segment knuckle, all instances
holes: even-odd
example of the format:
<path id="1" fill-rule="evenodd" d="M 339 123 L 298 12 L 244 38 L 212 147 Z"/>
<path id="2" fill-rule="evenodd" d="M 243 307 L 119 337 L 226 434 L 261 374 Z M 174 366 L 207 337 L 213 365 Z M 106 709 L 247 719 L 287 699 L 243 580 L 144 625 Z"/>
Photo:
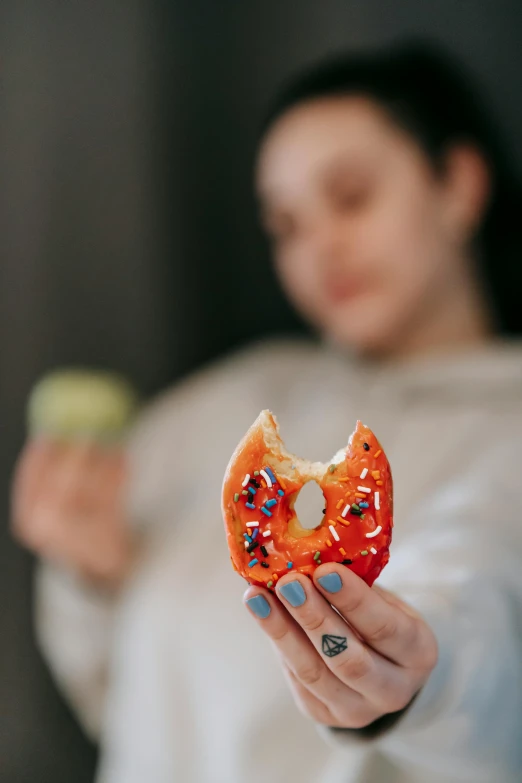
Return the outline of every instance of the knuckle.
<path id="1" fill-rule="evenodd" d="M 359 652 L 354 654 L 345 660 L 336 667 L 336 672 L 344 679 L 354 682 L 360 681 L 368 675 L 370 671 L 370 660 L 368 654 L 362 650 Z"/>
<path id="2" fill-rule="evenodd" d="M 323 666 L 318 663 L 313 663 L 311 662 L 306 665 L 301 666 L 296 668 L 295 673 L 296 676 L 300 682 L 309 687 L 316 685 L 322 678 L 323 672 Z"/>
<path id="3" fill-rule="evenodd" d="M 392 617 L 384 621 L 368 634 L 368 641 L 372 644 L 382 643 L 397 635 L 398 631 L 398 625 L 396 619 Z"/>
<path id="4" fill-rule="evenodd" d="M 326 619 L 324 615 L 311 615 L 309 618 L 305 617 L 300 622 L 304 629 L 311 632 L 315 632 L 321 629 L 324 624 Z"/>
<path id="5" fill-rule="evenodd" d="M 359 593 L 353 591 L 343 602 L 343 606 L 339 609 L 343 615 L 345 613 L 350 614 L 360 609 L 363 603 L 363 595 Z"/>

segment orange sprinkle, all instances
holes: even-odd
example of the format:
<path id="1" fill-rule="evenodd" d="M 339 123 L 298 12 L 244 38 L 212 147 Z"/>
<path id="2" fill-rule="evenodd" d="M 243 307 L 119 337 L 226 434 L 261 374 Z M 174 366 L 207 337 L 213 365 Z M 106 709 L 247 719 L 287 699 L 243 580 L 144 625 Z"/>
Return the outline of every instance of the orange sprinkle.
<path id="1" fill-rule="evenodd" d="M 264 488 L 267 488 L 267 485 L 264 479 L 261 479 L 261 483 Z"/>
<path id="2" fill-rule="evenodd" d="M 340 553 L 343 557 L 346 556 L 346 552 L 344 548 L 340 547 L 339 551 Z"/>
<path id="3" fill-rule="evenodd" d="M 333 525 L 334 527 L 338 524 L 337 523 L 335 520 L 331 519 L 330 519 L 329 518 L 328 523 Z"/>
<path id="4" fill-rule="evenodd" d="M 383 486 L 383 482 L 382 480 L 378 480 L 377 482 L 376 480 L 376 484 L 379 486 Z"/>
<path id="5" fill-rule="evenodd" d="M 341 477 L 337 478 L 337 481 L 341 482 L 345 482 L 350 481 L 350 478 L 352 477 Z"/>
<path id="6" fill-rule="evenodd" d="M 343 504 L 343 499 L 340 499 L 336 505 L 336 509 L 340 509 Z"/>
<path id="7" fill-rule="evenodd" d="M 278 580 L 278 575 L 275 573 L 273 573 L 272 576 L 273 580 L 276 581 Z"/>
<path id="8" fill-rule="evenodd" d="M 372 477 L 377 480 L 378 479 L 380 479 L 380 470 L 375 470 L 371 472 Z"/>
<path id="9" fill-rule="evenodd" d="M 349 526 L 351 521 L 340 516 L 338 516 L 337 519 L 340 523 L 346 526 Z"/>
<path id="10" fill-rule="evenodd" d="M 279 475 L 276 475 L 277 482 L 284 491 L 286 491 L 287 488 L 286 485 Z"/>
<path id="11" fill-rule="evenodd" d="M 380 449 L 374 454 L 374 458 L 378 458 L 381 454 L 382 453 L 382 449 Z"/>
<path id="12" fill-rule="evenodd" d="M 366 494 L 364 493 L 360 493 L 356 492 L 355 495 L 356 498 L 366 498 Z"/>
<path id="13" fill-rule="evenodd" d="M 328 539 L 326 540 L 327 546 L 331 547 L 332 545 L 332 543 L 330 539 Z"/>

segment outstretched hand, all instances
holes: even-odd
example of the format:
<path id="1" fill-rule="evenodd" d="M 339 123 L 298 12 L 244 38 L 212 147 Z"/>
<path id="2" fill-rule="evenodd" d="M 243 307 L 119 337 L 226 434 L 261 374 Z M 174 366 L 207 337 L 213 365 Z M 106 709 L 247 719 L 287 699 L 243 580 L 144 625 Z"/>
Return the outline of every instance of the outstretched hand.
<path id="1" fill-rule="evenodd" d="M 267 590 L 253 586 L 245 592 L 245 602 L 263 630 L 273 642 L 297 705 L 304 714 L 319 723 L 330 726 L 355 729 L 365 727 L 384 715 L 399 711 L 407 706 L 426 681 L 437 662 L 437 643 L 429 626 L 414 610 L 391 593 L 375 586 L 371 588 L 347 568 L 326 563 L 314 572 L 313 581 L 298 573 L 286 575 L 278 581 L 276 590 L 279 600 Z"/>

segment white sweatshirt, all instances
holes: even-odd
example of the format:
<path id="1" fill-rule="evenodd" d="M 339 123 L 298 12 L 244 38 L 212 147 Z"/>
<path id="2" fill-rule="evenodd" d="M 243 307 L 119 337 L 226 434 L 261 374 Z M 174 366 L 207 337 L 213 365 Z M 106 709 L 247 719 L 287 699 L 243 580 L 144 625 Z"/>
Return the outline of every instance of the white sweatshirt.
<path id="1" fill-rule="evenodd" d="M 84 587 L 71 575 L 44 565 L 37 583 L 37 624 L 41 645 L 56 678 L 90 732 L 101 739 L 100 783 L 458 783 L 509 783 L 522 780 L 522 345 L 497 344 L 468 354 L 388 366 L 356 363 L 331 349 L 306 343 L 281 342 L 257 345 L 194 376 L 167 393 L 145 412 L 132 438 L 133 479 L 129 501 L 131 516 L 144 531 L 144 553 L 136 572 L 117 603 Z M 395 525 L 390 562 L 378 581 L 417 607 L 434 628 L 440 645 L 440 661 L 417 700 L 400 720 L 374 738 L 366 732 L 319 729 L 297 712 L 270 645 L 241 603 L 245 583 L 231 569 L 219 510 L 222 475 L 234 446 L 263 407 L 276 413 L 287 448 L 302 456 L 326 461 L 345 443 L 358 418 L 371 427 L 387 451 L 394 477 Z"/>

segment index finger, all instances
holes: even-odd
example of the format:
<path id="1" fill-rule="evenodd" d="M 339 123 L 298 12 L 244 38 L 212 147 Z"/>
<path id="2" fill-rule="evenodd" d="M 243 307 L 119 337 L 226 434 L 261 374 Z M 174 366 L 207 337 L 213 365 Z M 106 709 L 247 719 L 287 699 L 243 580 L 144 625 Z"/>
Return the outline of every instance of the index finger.
<path id="1" fill-rule="evenodd" d="M 428 627 L 416 613 L 397 599 L 392 602 L 385 600 L 380 591 L 372 589 L 360 578 L 347 568 L 333 564 L 326 564 L 317 569 L 314 574 L 314 583 L 323 595 L 356 631 L 370 647 L 395 663 L 405 667 L 415 667 L 424 661 L 426 650 L 433 640 Z"/>

